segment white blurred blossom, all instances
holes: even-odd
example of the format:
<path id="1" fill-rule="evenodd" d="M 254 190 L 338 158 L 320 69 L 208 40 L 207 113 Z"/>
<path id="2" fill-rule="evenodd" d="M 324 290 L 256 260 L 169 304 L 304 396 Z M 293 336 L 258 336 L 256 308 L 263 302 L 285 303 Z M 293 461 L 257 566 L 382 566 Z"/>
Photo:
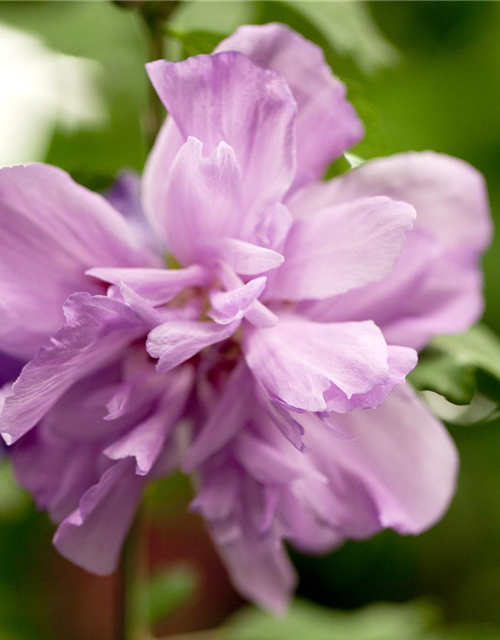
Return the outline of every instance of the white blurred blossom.
<path id="1" fill-rule="evenodd" d="M 106 108 L 99 89 L 100 66 L 94 61 L 65 55 L 51 49 L 40 39 L 0 23 L 0 166 L 29 162 L 43 159 L 55 126 L 72 130 L 76 128 L 101 126 L 106 119 Z"/>

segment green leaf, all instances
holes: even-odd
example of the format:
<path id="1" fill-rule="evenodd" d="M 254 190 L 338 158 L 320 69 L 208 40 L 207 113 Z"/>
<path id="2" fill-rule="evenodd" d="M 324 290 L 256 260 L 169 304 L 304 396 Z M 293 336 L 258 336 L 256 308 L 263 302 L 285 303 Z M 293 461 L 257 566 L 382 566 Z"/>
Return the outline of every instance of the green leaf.
<path id="1" fill-rule="evenodd" d="M 6 519 L 15 518 L 22 514 L 29 505 L 29 499 L 28 494 L 17 485 L 13 477 L 11 467 L 8 461 L 4 459 L 0 464 L 0 519 Z"/>
<path id="2" fill-rule="evenodd" d="M 429 636 L 425 637 L 425 640 L 500 640 L 500 630 L 486 629 L 480 627 L 476 628 L 472 627 L 470 628 L 454 627 L 454 628 L 444 631 L 438 633 L 434 633 Z"/>
<path id="3" fill-rule="evenodd" d="M 392 45 L 388 44 L 374 23 L 364 2 L 291 2 L 267 0 L 256 3 L 258 9 L 257 20 L 259 24 L 275 21 L 285 23 L 322 48 L 327 62 L 334 72 L 348 87 L 348 99 L 354 106 L 365 126 L 366 136 L 356 147 L 356 154 L 368 159 L 389 154 L 385 136 L 385 125 L 382 109 L 375 109 L 371 98 L 372 88 L 378 84 L 380 74 L 366 75 L 387 67 L 396 62 L 399 56 Z M 371 47 L 365 39 L 372 37 L 377 42 L 385 42 L 392 53 L 387 57 L 372 54 Z M 329 177 L 343 172 L 348 163 L 344 160 L 332 169 Z M 351 44 L 346 47 L 345 39 Z"/>
<path id="4" fill-rule="evenodd" d="M 351 613 L 331 610 L 298 600 L 295 600 L 287 617 L 279 618 L 255 609 L 247 609 L 233 617 L 227 626 L 231 633 L 220 636 L 226 640 L 309 640 L 411 640 L 424 637 L 423 633 L 435 623 L 437 616 L 436 609 L 426 603 L 418 602 L 401 605 L 376 604 Z"/>
<path id="5" fill-rule="evenodd" d="M 182 1 L 171 19 L 171 24 L 187 32 L 200 31 L 231 33 L 240 25 L 253 22 L 255 10 L 255 3 L 247 1 L 237 2 L 203 1 Z"/>
<path id="6" fill-rule="evenodd" d="M 432 391 L 439 394 L 455 405 L 466 405 L 471 402 L 476 390 L 476 379 L 473 367 L 459 364 L 453 356 L 434 350 L 429 350 L 422 355 L 415 370 L 411 372 L 408 379 L 417 390 Z"/>
<path id="7" fill-rule="evenodd" d="M 210 54 L 214 49 L 228 34 L 215 32 L 204 30 L 198 30 L 186 31 L 178 27 L 171 26 L 167 26 L 166 34 L 182 43 L 182 57 L 196 56 L 202 54 Z"/>
<path id="8" fill-rule="evenodd" d="M 155 520 L 167 521 L 173 517 L 177 517 L 179 513 L 185 513 L 193 497 L 193 490 L 189 478 L 184 474 L 180 473 L 176 473 L 161 479 L 149 485 L 146 490 L 144 500 L 148 510 L 154 515 Z"/>
<path id="9" fill-rule="evenodd" d="M 303 2 L 283 3 L 292 5 L 293 9 L 301 13 L 321 31 L 328 40 L 333 48 L 341 55 L 351 57 L 362 72 L 372 74 L 382 68 L 392 66 L 399 61 L 399 54 L 392 44 L 387 41 L 371 17 L 368 7 L 362 2 L 327 2 L 301 1 Z"/>
<path id="10" fill-rule="evenodd" d="M 500 338 L 490 329 L 483 325 L 476 325 L 463 334 L 452 336 L 438 336 L 431 344 L 440 350 L 453 356 L 456 362 L 464 366 L 471 366 L 485 371 L 496 379 L 500 381 Z"/>
<path id="11" fill-rule="evenodd" d="M 457 425 L 466 426 L 472 426 L 481 424 L 493 420 L 500 415 L 498 411 L 498 402 L 490 399 L 477 391 L 469 405 L 457 405 L 450 402 L 443 396 L 433 392 L 423 391 L 424 398 L 433 413 L 443 421 Z"/>
<path id="12" fill-rule="evenodd" d="M 500 402 L 500 340 L 495 333 L 483 325 L 476 325 L 464 334 L 452 336 L 438 336 L 421 356 L 417 367 L 407 378 L 420 391 L 431 391 L 443 398 L 427 396 L 431 408 L 444 420 L 458 424 L 469 425 L 491 420 L 497 416 Z M 456 406 L 470 405 L 466 409 Z M 453 404 L 447 404 L 442 398 Z"/>
<path id="13" fill-rule="evenodd" d="M 277 617 L 252 607 L 247 607 L 232 616 L 225 625 L 211 631 L 175 636 L 170 636 L 171 640 L 271 640 L 471 640 L 498 640 L 500 636 L 498 631 L 463 627 L 443 628 L 441 624 L 441 615 L 435 606 L 424 601 L 417 601 L 401 604 L 374 604 L 358 610 L 350 612 L 334 610 L 296 599 L 286 617 Z"/>
<path id="14" fill-rule="evenodd" d="M 464 334 L 453 336 L 440 336 L 433 341 L 432 346 L 453 359 L 462 370 L 470 369 L 474 371 L 476 391 L 486 398 L 493 401 L 498 405 L 500 401 L 500 338 L 490 329 L 484 325 L 476 325 Z"/>
<path id="15" fill-rule="evenodd" d="M 351 170 L 364 163 L 366 161 L 357 155 L 352 153 L 344 153 L 329 166 L 324 177 L 325 180 L 329 180 Z"/>
<path id="16" fill-rule="evenodd" d="M 152 627 L 187 602 L 191 598 L 199 583 L 198 573 L 190 565 L 178 565 L 156 575 L 148 581 L 137 585 L 134 600 L 136 609 L 135 620 L 148 621 L 148 625 Z"/>

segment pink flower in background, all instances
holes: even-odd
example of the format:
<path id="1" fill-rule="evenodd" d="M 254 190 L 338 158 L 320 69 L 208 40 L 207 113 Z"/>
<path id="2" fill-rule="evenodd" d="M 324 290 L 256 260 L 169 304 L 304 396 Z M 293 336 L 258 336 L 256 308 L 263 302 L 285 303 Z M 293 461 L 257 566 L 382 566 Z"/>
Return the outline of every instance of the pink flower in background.
<path id="1" fill-rule="evenodd" d="M 110 199 L 124 214 L 53 167 L 36 165 L 0 170 L 0 350 L 28 362 L 13 386 L 5 385 L 0 425 L 11 452 L 17 477 L 59 526 L 54 541 L 61 553 L 89 571 L 102 574 L 115 570 L 122 543 L 146 484 L 178 468 L 196 474 L 198 490 L 192 507 L 204 516 L 237 588 L 247 597 L 276 612 L 283 611 L 296 579 L 282 542 L 313 552 L 325 552 L 349 538 L 364 538 L 387 526 L 403 533 L 418 533 L 433 524 L 446 510 L 455 488 L 457 454 L 448 433 L 403 382 L 418 360 L 415 352 L 439 332 L 461 332 L 481 316 L 481 276 L 477 260 L 490 239 L 488 204 L 481 175 L 461 161 L 431 153 L 412 153 L 369 162 L 330 182 L 320 182 L 326 166 L 362 137 L 362 126 L 345 96 L 345 87 L 327 68 L 321 50 L 281 24 L 241 28 L 211 54 L 176 63 L 158 61 L 147 65 L 151 80 L 170 114 L 151 153 L 142 183 L 142 196 L 149 229 L 134 201 L 115 190 Z M 166 269 L 161 256 L 166 249 L 181 268 Z"/>

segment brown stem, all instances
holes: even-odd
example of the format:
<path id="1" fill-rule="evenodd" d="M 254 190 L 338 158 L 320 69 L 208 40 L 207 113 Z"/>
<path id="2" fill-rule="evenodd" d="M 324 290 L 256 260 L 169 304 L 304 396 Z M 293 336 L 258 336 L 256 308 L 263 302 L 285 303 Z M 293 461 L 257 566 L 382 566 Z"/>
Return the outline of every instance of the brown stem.
<path id="1" fill-rule="evenodd" d="M 136 539 L 136 523 L 130 531 L 124 544 L 120 560 L 120 565 L 116 577 L 115 623 L 115 636 L 116 640 L 132 640 L 131 619 L 131 610 L 133 610 L 133 592 L 135 575 L 134 550 Z"/>
<path id="2" fill-rule="evenodd" d="M 151 83 L 150 82 L 149 87 L 148 107 L 146 117 L 146 132 L 148 148 L 152 147 L 162 124 L 165 114 L 165 109 Z M 164 34 L 160 29 L 150 30 L 150 44 L 149 55 L 150 61 L 164 59 Z"/>
<path id="3" fill-rule="evenodd" d="M 114 636 L 115 640 L 127 640 L 127 596 L 126 592 L 127 588 L 126 582 L 125 559 L 125 551 L 122 555 L 119 568 L 114 578 L 115 586 L 115 615 Z"/>
<path id="4" fill-rule="evenodd" d="M 180 3 L 181 0 L 112 0 L 113 3 L 123 9 L 139 11 L 148 31 L 149 49 L 149 62 L 164 58 L 165 25 L 172 13 Z M 145 125 L 148 148 L 151 148 L 163 121 L 165 110 L 154 89 L 150 86 L 147 111 L 145 121 Z"/>
<path id="5" fill-rule="evenodd" d="M 141 507 L 130 530 L 122 551 L 120 566 L 117 576 L 116 603 L 116 613 L 115 636 L 116 640 L 145 640 L 150 638 L 148 626 L 148 619 L 143 616 L 144 612 L 138 608 L 139 586 L 147 583 L 149 559 L 149 522 L 145 512 L 145 508 Z"/>
<path id="6" fill-rule="evenodd" d="M 165 56 L 164 46 L 165 42 L 166 23 L 177 6 L 180 4 L 178 0 L 157 0 L 155 1 L 145 1 L 138 4 L 137 7 L 143 18 L 149 33 L 149 61 L 163 59 Z M 151 148 L 155 140 L 164 118 L 165 114 L 165 110 L 152 85 L 150 85 L 146 123 L 146 132 L 149 148 Z"/>

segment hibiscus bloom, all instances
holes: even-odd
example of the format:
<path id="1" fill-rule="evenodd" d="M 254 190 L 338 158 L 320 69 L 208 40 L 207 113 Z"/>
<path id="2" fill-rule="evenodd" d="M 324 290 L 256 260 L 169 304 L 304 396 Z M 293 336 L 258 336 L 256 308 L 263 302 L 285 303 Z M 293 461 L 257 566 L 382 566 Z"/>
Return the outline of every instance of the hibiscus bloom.
<path id="1" fill-rule="evenodd" d="M 0 428 L 10 448 L 17 478 L 59 525 L 54 540 L 61 554 L 98 575 L 112 572 L 146 484 L 178 468 L 195 475 L 197 491 L 192 508 L 202 514 L 239 591 L 262 606 L 281 613 L 294 586 L 296 576 L 283 548 L 285 540 L 308 552 L 327 552 L 348 538 L 361 539 L 387 527 L 413 535 L 431 526 L 445 511 L 455 490 L 457 454 L 449 435 L 403 381 L 416 364 L 418 350 L 438 333 L 464 331 L 482 311 L 480 256 L 490 237 L 490 220 L 483 178 L 460 160 L 431 153 L 412 153 L 369 162 L 328 183 L 320 180 L 328 165 L 362 137 L 363 129 L 340 81 L 332 75 L 319 49 L 285 26 L 241 27 L 212 53 L 172 64 L 162 60 L 148 64 L 148 73 L 169 114 L 148 161 L 141 186 L 144 214 L 123 182 L 106 199 L 75 184 L 62 170 L 41 164 L 0 170 L 1 351 L 27 362 L 15 384 L 4 386 Z"/>

